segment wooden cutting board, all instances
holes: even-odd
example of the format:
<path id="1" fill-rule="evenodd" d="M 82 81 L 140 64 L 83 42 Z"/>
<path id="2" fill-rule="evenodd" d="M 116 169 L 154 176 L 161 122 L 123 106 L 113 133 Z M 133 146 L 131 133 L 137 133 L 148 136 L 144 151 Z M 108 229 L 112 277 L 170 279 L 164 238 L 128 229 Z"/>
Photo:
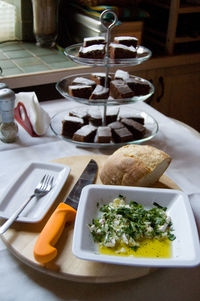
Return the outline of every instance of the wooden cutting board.
<path id="1" fill-rule="evenodd" d="M 90 155 L 88 156 L 81 156 L 67 157 L 54 160 L 53 162 L 64 164 L 70 166 L 71 170 L 70 175 L 54 204 L 47 213 L 41 222 L 33 224 L 16 222 L 13 225 L 2 237 L 3 241 L 11 252 L 20 260 L 33 268 L 45 273 L 56 277 L 74 281 L 83 282 L 104 283 L 115 282 L 138 278 L 147 275 L 156 269 L 145 267 L 134 267 L 118 265 L 114 265 L 80 260 L 73 255 L 71 250 L 73 234 L 73 224 L 67 227 L 64 231 L 61 238 L 57 244 L 58 254 L 57 259 L 46 265 L 41 265 L 34 260 L 33 253 L 34 245 L 41 230 L 42 230 L 53 211 L 62 200 L 63 202 L 91 158 L 97 161 L 99 170 L 107 157 L 106 155 Z M 158 183 L 154 187 L 164 188 L 179 189 L 177 185 L 167 177 L 163 175 Z M 96 183 L 101 183 L 100 179 L 98 174 Z"/>

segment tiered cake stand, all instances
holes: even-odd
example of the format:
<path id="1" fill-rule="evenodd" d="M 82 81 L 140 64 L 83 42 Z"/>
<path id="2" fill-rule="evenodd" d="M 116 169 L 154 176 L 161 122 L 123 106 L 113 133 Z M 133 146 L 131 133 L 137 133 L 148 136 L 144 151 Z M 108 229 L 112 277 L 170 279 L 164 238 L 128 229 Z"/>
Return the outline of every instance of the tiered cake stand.
<path id="1" fill-rule="evenodd" d="M 141 112 L 127 106 L 121 106 L 122 105 L 132 104 L 140 101 L 144 101 L 150 97 L 154 92 L 154 86 L 147 80 L 140 78 L 143 82 L 148 84 L 150 87 L 149 93 L 145 95 L 135 96 L 131 98 L 117 99 L 92 99 L 92 100 L 83 98 L 73 97 L 68 94 L 68 87 L 76 77 L 81 77 L 90 78 L 91 72 L 89 73 L 82 73 L 66 77 L 57 82 L 56 88 L 64 98 L 75 101 L 82 105 L 99 106 L 102 111 L 102 124 L 104 125 L 108 106 L 118 106 L 120 105 L 120 113 L 132 112 L 133 116 L 142 117 L 144 118 L 144 125 L 146 129 L 146 135 L 141 139 L 123 143 L 90 143 L 74 141 L 61 135 L 62 129 L 62 121 L 69 112 L 68 110 L 54 115 L 51 122 L 51 128 L 54 133 L 62 139 L 76 144 L 82 147 L 92 147 L 97 148 L 119 146 L 126 144 L 138 144 L 151 139 L 158 133 L 158 125 L 156 120 L 151 116 L 144 112 Z M 142 63 L 150 58 L 152 53 L 149 49 L 139 45 L 137 48 L 137 54 L 136 58 L 110 59 L 108 48 L 110 40 L 110 31 L 116 24 L 118 20 L 116 14 L 110 10 L 105 10 L 101 15 L 100 19 L 102 24 L 106 29 L 106 54 L 104 59 L 93 59 L 83 58 L 78 56 L 79 50 L 82 44 L 77 44 L 67 47 L 64 52 L 66 56 L 72 60 L 72 61 L 81 65 L 86 65 L 96 67 L 104 67 L 106 76 L 105 87 L 107 87 L 108 75 L 114 76 L 114 73 L 109 72 L 110 67 L 114 67 L 119 66 L 120 69 L 123 66 L 134 66 Z M 108 24 L 105 20 L 106 14 L 110 14 L 114 18 L 113 22 Z M 131 74 L 130 76 L 134 78 Z"/>

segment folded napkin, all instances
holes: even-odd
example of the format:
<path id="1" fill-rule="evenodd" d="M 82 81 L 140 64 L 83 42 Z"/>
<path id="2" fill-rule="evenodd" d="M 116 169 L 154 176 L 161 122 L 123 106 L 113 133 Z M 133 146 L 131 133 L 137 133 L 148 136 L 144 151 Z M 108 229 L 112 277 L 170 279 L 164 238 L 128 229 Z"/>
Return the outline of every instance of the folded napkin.
<path id="1" fill-rule="evenodd" d="M 39 103 L 36 95 L 35 92 L 21 92 L 16 94 L 15 107 L 15 111 L 18 107 L 19 109 L 19 104 L 23 104 L 25 108 L 25 114 L 26 116 L 26 112 L 31 125 L 35 135 L 31 135 L 34 136 L 40 136 L 44 135 L 47 131 L 50 123 L 50 118 L 47 112 L 41 107 Z M 31 131 L 30 131 L 26 128 L 25 119 L 23 123 L 23 118 L 20 118 L 21 122 L 20 122 L 23 127 L 31 134 Z M 16 117 L 17 121 L 20 121 L 17 119 Z"/>

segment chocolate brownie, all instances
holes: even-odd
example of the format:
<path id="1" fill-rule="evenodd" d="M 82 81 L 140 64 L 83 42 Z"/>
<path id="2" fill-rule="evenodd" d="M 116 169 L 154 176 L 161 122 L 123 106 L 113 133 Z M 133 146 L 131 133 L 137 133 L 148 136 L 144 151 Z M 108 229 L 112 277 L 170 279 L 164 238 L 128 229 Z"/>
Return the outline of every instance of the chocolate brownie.
<path id="1" fill-rule="evenodd" d="M 124 71 L 119 69 L 120 70 L 118 70 L 115 72 L 114 79 L 118 79 L 123 80 L 125 81 L 129 79 L 130 76 L 128 72 Z"/>
<path id="2" fill-rule="evenodd" d="M 120 121 L 125 118 L 128 119 L 130 119 L 136 121 L 141 124 L 144 125 L 144 117 L 135 115 L 134 117 L 133 113 L 129 112 L 120 112 L 119 117 L 119 121 Z"/>
<path id="3" fill-rule="evenodd" d="M 145 127 L 141 124 L 133 120 L 129 119 L 122 119 L 121 121 L 129 130 L 133 135 L 134 139 L 140 139 L 144 137 L 145 131 Z"/>
<path id="4" fill-rule="evenodd" d="M 107 126 L 100 126 L 99 128 L 98 126 L 97 133 L 97 143 L 110 143 L 112 137 L 111 128 Z"/>
<path id="5" fill-rule="evenodd" d="M 121 122 L 117 121 L 113 122 L 107 125 L 112 129 L 112 130 L 117 129 L 123 128 L 124 126 Z"/>
<path id="6" fill-rule="evenodd" d="M 136 37 L 126 36 L 120 36 L 118 37 L 114 37 L 114 38 L 113 42 L 115 43 L 122 44 L 127 46 L 131 46 L 136 47 L 138 43 L 138 39 Z"/>
<path id="7" fill-rule="evenodd" d="M 131 132 L 125 127 L 124 127 L 117 129 L 113 129 L 112 132 L 112 136 L 115 143 L 120 143 L 127 142 L 133 140 L 133 136 Z"/>
<path id="8" fill-rule="evenodd" d="M 104 86 L 105 86 L 105 82 L 106 74 L 104 73 L 98 72 L 100 73 L 92 73 L 91 75 L 91 79 L 97 83 L 95 84 L 98 84 Z M 111 79 L 111 77 L 112 76 L 108 75 L 107 87 L 109 87 Z"/>
<path id="9" fill-rule="evenodd" d="M 82 127 L 73 134 L 72 140 L 76 141 L 85 142 L 94 142 L 94 138 L 96 133 L 97 128 L 92 125 L 88 124 L 89 125 L 86 125 Z"/>
<path id="10" fill-rule="evenodd" d="M 134 93 L 124 81 L 120 80 L 112 80 L 110 83 L 110 96 L 111 96 L 115 99 L 117 99 L 130 98 L 134 96 Z"/>
<path id="11" fill-rule="evenodd" d="M 71 96 L 76 97 L 89 99 L 90 96 L 93 90 L 94 89 L 90 86 L 86 85 L 71 85 L 69 86 L 68 87 L 68 94 Z"/>
<path id="12" fill-rule="evenodd" d="M 111 123 L 116 121 L 118 116 L 119 110 L 119 108 L 117 107 L 107 107 L 106 116 L 106 125 L 110 124 Z"/>
<path id="13" fill-rule="evenodd" d="M 147 83 L 142 79 L 138 77 L 130 77 L 130 78 L 126 80 L 126 82 L 129 87 L 132 91 L 134 91 L 135 96 L 144 95 L 148 94 L 150 90 L 150 85 Z"/>
<path id="14" fill-rule="evenodd" d="M 110 43 L 109 48 L 109 54 L 111 59 L 118 59 L 131 58 L 135 58 L 137 56 L 137 52 L 135 48 L 136 47 L 130 46 L 130 47 L 125 45 L 114 43 Z"/>
<path id="15" fill-rule="evenodd" d="M 84 124 L 88 124 L 89 120 L 89 118 L 87 110 L 84 108 L 76 108 L 69 111 L 69 116 L 73 116 L 75 117 L 82 118 L 84 122 Z"/>
<path id="16" fill-rule="evenodd" d="M 83 46 L 85 47 L 97 44 L 105 44 L 105 38 L 103 37 L 87 37 L 85 38 L 84 38 L 83 42 Z"/>
<path id="17" fill-rule="evenodd" d="M 62 130 L 61 134 L 62 136 L 71 138 L 75 132 L 83 126 L 84 122 L 82 118 L 74 117 L 70 116 L 66 116 L 64 120 L 62 120 Z"/>
<path id="18" fill-rule="evenodd" d="M 105 55 L 105 45 L 101 44 L 97 45 L 96 44 L 91 46 L 85 47 L 80 47 L 78 55 L 80 55 L 78 56 L 84 58 L 99 59 L 103 59 Z"/>
<path id="19" fill-rule="evenodd" d="M 88 113 L 89 115 L 89 121 L 90 121 L 92 125 L 97 126 L 103 125 L 102 124 L 102 116 L 101 111 L 97 108 L 93 108 L 91 109 L 90 109 Z"/>
<path id="20" fill-rule="evenodd" d="M 74 85 L 81 85 L 79 84 L 84 85 L 90 86 L 94 89 L 96 86 L 96 85 L 95 81 L 92 80 L 87 78 L 81 77 L 76 77 L 72 82 L 71 84 Z"/>
<path id="21" fill-rule="evenodd" d="M 106 88 L 100 85 L 97 85 L 95 89 L 93 91 L 90 97 L 88 98 L 91 99 L 107 99 L 109 95 L 109 88 Z"/>

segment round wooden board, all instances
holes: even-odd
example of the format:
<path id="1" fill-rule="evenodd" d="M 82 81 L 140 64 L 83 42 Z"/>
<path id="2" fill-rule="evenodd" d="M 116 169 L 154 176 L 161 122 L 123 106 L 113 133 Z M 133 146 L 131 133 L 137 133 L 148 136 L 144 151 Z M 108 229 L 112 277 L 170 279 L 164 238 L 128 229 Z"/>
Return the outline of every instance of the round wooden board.
<path id="1" fill-rule="evenodd" d="M 62 189 L 54 204 L 47 213 L 41 222 L 33 224 L 15 222 L 12 227 L 1 237 L 8 248 L 15 256 L 26 264 L 40 271 L 58 278 L 63 278 L 69 280 L 81 282 L 102 283 L 116 282 L 143 277 L 156 269 L 154 269 L 147 267 L 134 267 L 118 265 L 113 265 L 81 260 L 77 258 L 73 255 L 71 250 L 73 234 L 73 225 L 68 226 L 64 231 L 61 238 L 57 244 L 58 254 L 57 258 L 49 264 L 43 266 L 36 262 L 33 256 L 33 248 L 39 234 L 43 228 L 53 211 L 60 202 L 65 200 L 66 197 L 89 161 L 92 157 L 97 162 L 100 169 L 107 156 L 105 155 L 91 155 L 87 156 L 81 156 L 67 157 L 54 160 L 53 162 L 64 164 L 70 166 L 71 170 L 69 177 Z M 177 185 L 167 177 L 163 175 L 158 183 L 154 187 L 164 188 L 179 189 Z M 96 183 L 101 183 L 98 174 Z"/>

